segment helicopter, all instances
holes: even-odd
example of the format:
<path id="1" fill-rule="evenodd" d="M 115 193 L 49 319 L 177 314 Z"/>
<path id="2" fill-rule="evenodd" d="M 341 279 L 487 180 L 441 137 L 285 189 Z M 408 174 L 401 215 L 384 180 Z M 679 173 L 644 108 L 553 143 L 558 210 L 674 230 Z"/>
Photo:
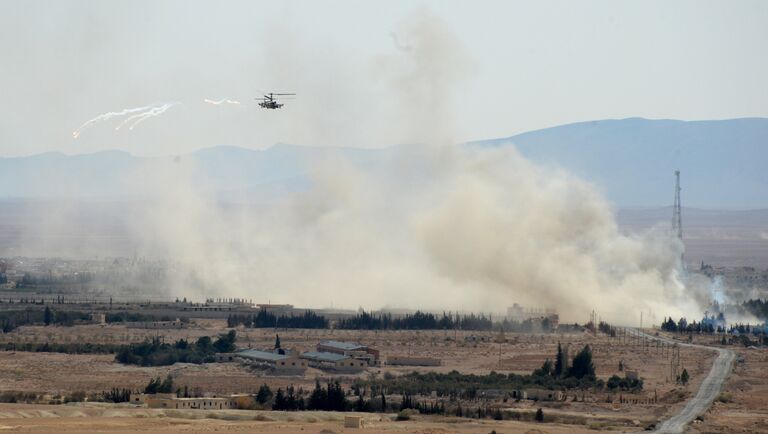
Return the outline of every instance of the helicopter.
<path id="1" fill-rule="evenodd" d="M 277 109 L 282 108 L 284 104 L 277 102 L 276 96 L 292 96 L 297 94 L 291 93 L 270 93 L 265 95 L 261 98 L 256 98 L 254 99 L 262 101 L 258 103 L 262 108 L 271 109 Z"/>

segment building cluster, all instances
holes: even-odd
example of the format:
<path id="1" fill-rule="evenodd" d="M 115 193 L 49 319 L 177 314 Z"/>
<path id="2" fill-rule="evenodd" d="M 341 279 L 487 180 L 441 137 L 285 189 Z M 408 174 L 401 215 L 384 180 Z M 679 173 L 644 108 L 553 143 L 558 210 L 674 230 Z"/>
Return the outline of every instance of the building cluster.
<path id="1" fill-rule="evenodd" d="M 544 309 L 526 308 L 516 303 L 507 309 L 506 320 L 517 323 L 530 323 L 533 332 L 550 332 L 556 330 L 559 325 L 559 316 L 554 309 L 548 308 Z"/>
<path id="2" fill-rule="evenodd" d="M 370 367 L 382 365 L 382 360 L 379 350 L 357 343 L 330 340 L 318 343 L 314 351 L 301 352 L 277 348 L 273 350 L 244 349 L 236 352 L 228 353 L 220 353 L 216 355 L 216 362 L 237 362 L 254 366 L 267 371 L 274 375 L 303 375 L 308 367 L 340 373 L 358 373 Z M 441 360 L 427 357 L 391 356 L 387 358 L 387 364 L 395 366 L 441 366 Z"/>

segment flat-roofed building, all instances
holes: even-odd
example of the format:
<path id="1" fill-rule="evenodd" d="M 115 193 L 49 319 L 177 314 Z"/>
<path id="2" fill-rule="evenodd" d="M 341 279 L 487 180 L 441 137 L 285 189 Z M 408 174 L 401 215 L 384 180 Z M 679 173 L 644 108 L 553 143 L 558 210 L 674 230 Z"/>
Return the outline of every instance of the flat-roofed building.
<path id="1" fill-rule="evenodd" d="M 310 366 L 322 369 L 327 369 L 342 372 L 358 372 L 367 368 L 368 364 L 365 360 L 357 359 L 342 354 L 327 352 L 319 352 L 306 352 L 301 355 L 301 358 L 308 361 Z"/>
<path id="2" fill-rule="evenodd" d="M 216 361 L 221 362 L 242 362 L 268 368 L 275 374 L 280 375 L 303 375 L 308 366 L 308 362 L 294 354 L 281 354 L 276 352 L 264 351 L 251 349 L 247 349 L 232 353 L 220 353 L 216 354 Z"/>
<path id="3" fill-rule="evenodd" d="M 563 392 L 559 390 L 535 389 L 525 389 L 526 398 L 530 400 L 543 401 L 560 401 L 564 400 L 565 396 Z"/>
<path id="4" fill-rule="evenodd" d="M 317 352 L 326 352 L 344 355 L 350 357 L 361 360 L 365 360 L 368 365 L 373 366 L 380 365 L 380 353 L 378 350 L 356 343 L 329 340 L 318 343 L 317 348 Z"/>

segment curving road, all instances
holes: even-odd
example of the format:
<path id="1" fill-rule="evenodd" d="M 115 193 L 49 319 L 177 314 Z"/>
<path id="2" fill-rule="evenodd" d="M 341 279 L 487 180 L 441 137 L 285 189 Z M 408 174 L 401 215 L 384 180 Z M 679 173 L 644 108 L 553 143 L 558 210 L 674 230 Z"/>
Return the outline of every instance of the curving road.
<path id="1" fill-rule="evenodd" d="M 724 384 L 731 372 L 735 356 L 733 351 L 726 349 L 676 342 L 662 337 L 652 336 L 640 331 L 640 334 L 648 338 L 677 344 L 683 346 L 709 350 L 719 352 L 708 375 L 702 382 L 696 395 L 688 401 L 683 409 L 677 414 L 662 422 L 654 432 L 659 433 L 683 433 L 687 425 L 708 409 L 719 394 Z"/>

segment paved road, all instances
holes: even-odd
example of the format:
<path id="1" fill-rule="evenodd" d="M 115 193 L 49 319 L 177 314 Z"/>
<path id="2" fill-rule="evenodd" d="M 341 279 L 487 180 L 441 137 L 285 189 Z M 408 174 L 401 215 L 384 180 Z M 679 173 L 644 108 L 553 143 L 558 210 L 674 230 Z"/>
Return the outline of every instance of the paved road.
<path id="1" fill-rule="evenodd" d="M 723 385 L 732 371 L 732 367 L 736 354 L 731 350 L 677 342 L 661 337 L 653 336 L 640 332 L 643 335 L 649 338 L 677 344 L 683 346 L 709 350 L 719 352 L 708 375 L 702 382 L 696 395 L 686 403 L 685 407 L 677 414 L 662 422 L 654 432 L 659 433 L 683 433 L 689 423 L 708 409 L 719 394 Z"/>

